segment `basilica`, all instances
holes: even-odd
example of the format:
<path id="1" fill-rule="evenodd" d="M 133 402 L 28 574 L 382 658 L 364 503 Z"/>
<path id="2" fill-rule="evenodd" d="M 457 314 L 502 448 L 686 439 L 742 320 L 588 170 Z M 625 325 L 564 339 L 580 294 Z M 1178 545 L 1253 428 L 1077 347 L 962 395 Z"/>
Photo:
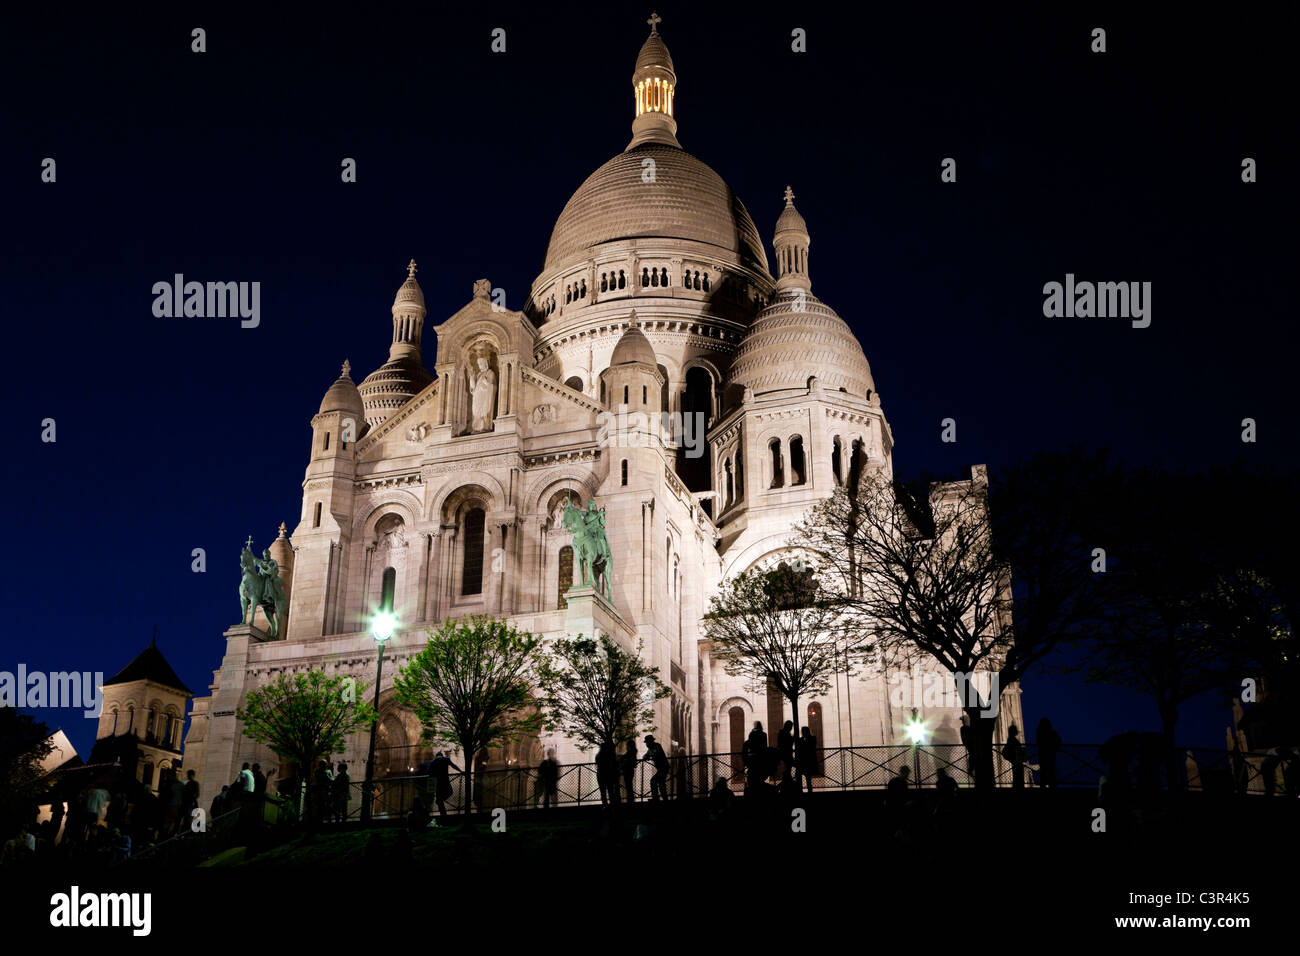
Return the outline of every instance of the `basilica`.
<path id="1" fill-rule="evenodd" d="M 862 347 L 846 322 L 811 291 L 810 232 L 790 188 L 774 178 L 769 214 L 776 214 L 770 253 L 750 214 L 722 177 L 678 142 L 676 69 L 653 16 L 632 75 L 632 136 L 626 147 L 589 175 L 558 214 L 543 263 L 520 312 L 506 309 L 487 278 L 475 281 L 465 306 L 429 326 L 415 261 L 395 293 L 388 361 L 357 379 L 346 360 L 313 417 L 300 516 L 267 547 L 266 566 L 277 569 L 288 608 L 269 622 L 260 613 L 226 631 L 226 650 L 207 695 L 195 698 L 183 757 L 209 794 L 233 778 L 244 760 L 275 767 L 280 759 L 242 735 L 236 713 L 249 691 L 287 672 L 318 669 L 374 681 L 377 654 L 369 623 L 381 608 L 397 617 L 381 680 L 376 775 L 401 774 L 430 756 L 414 715 L 393 701 L 392 678 L 444 619 L 487 613 L 544 638 L 603 632 L 654 665 L 672 693 L 658 705 L 657 736 L 671 754 L 735 753 L 755 719 L 771 731 L 792 715 L 780 695 L 727 675 L 712 657 L 700 620 L 722 578 L 788 554 L 793 526 L 858 468 L 891 470 L 894 439 Z M 827 694 L 800 704 L 799 718 L 826 748 L 903 744 L 905 720 L 883 672 L 836 678 Z M 602 508 L 612 563 L 601 586 L 585 587 L 564 516 L 566 502 Z M 552 746 L 563 763 L 591 760 L 568 739 L 544 735 L 479 756 L 487 768 L 534 766 Z M 935 743 L 958 743 L 958 710 L 925 714 Z M 363 767 L 369 733 L 357 732 L 339 758 Z M 1016 690 L 1005 688 L 999 732 L 1020 718 Z"/>

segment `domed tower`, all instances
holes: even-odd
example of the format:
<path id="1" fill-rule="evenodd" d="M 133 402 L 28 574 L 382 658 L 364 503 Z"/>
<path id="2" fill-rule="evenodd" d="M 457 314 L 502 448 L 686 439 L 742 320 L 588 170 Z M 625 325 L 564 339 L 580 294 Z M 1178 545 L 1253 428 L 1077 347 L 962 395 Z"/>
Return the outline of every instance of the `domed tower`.
<path id="1" fill-rule="evenodd" d="M 784 207 L 778 219 L 773 242 L 778 265 L 775 297 L 759 312 L 738 347 L 727 380 L 731 412 L 710 433 L 721 522 L 725 539 L 734 539 L 747 529 L 749 508 L 762 506 L 765 522 L 788 523 L 871 462 L 888 469 L 893 439 L 881 409 L 868 361 L 856 336 L 835 311 L 812 294 L 808 263 L 810 239 L 806 223 L 793 204 L 794 192 L 787 186 Z"/>
<path id="2" fill-rule="evenodd" d="M 290 600 L 286 636 L 295 640 L 330 633 L 328 622 L 335 612 L 325 607 L 326 581 L 337 558 L 337 550 L 349 534 L 353 505 L 353 482 L 356 471 L 355 442 L 368 431 L 362 395 L 350 377 L 350 362 L 344 361 L 341 374 L 326 393 L 316 416 L 312 418 L 313 437 L 312 452 L 303 485 L 303 501 L 300 521 L 292 536 L 297 552 L 289 561 L 299 585 L 289 592 L 290 579 L 284 579 Z M 285 566 L 278 553 L 272 552 L 284 573 Z"/>
<path id="3" fill-rule="evenodd" d="M 635 65 L 633 80 L 636 112 L 632 127 L 634 134 L 628 149 L 646 142 L 657 142 L 681 148 L 675 136 L 677 125 L 673 113 L 677 80 L 670 55 L 662 39 L 657 32 L 657 26 L 661 19 L 655 12 L 648 20 L 652 30 L 642 47 Z"/>
<path id="4" fill-rule="evenodd" d="M 534 357 L 536 371 L 560 382 L 599 382 L 624 331 L 630 309 L 636 309 L 638 329 L 653 346 L 664 385 L 659 399 L 663 409 L 699 426 L 698 433 L 720 413 L 722 390 L 733 353 L 759 308 L 769 301 L 775 289 L 763 241 L 746 208 L 724 177 L 681 147 L 677 137 L 677 70 L 658 28 L 660 18 L 652 16 L 634 65 L 632 139 L 622 151 L 593 171 L 571 196 L 556 219 L 541 272 L 533 284 L 524 311 L 539 329 Z M 690 456 L 680 450 L 673 470 L 692 494 L 711 489 L 710 459 L 698 446 Z"/>
<path id="5" fill-rule="evenodd" d="M 643 487 L 661 473 L 664 462 L 659 441 L 664 380 L 652 345 L 637 324 L 636 311 L 629 316 L 629 325 L 616 344 L 607 369 L 600 376 L 599 394 L 602 402 L 609 411 L 606 430 L 602 445 L 611 448 L 610 490 L 625 487 Z"/>
<path id="6" fill-rule="evenodd" d="M 421 339 L 423 322 L 427 314 L 423 293 L 415 278 L 416 264 L 412 258 L 408 266 L 408 277 L 398 291 L 391 309 L 393 320 L 393 334 L 388 361 L 364 379 L 359 388 L 364 404 L 366 423 L 373 429 L 426 387 L 434 378 L 423 366 L 421 355 Z"/>
<path id="7" fill-rule="evenodd" d="M 351 363 L 345 360 L 339 377 L 331 386 L 323 398 L 317 415 L 312 419 L 313 437 L 311 458 L 313 462 L 335 458 L 341 456 L 350 458 L 351 446 L 370 429 L 365 420 L 365 410 L 362 396 L 350 376 Z"/>
<path id="8" fill-rule="evenodd" d="M 282 586 L 286 597 L 291 599 L 292 589 L 294 558 L 294 551 L 287 534 L 288 529 L 285 523 L 281 522 L 278 531 L 278 536 L 269 547 L 269 552 L 272 558 L 276 561 Z M 286 610 L 285 625 L 282 629 L 287 634 L 287 612 Z"/>

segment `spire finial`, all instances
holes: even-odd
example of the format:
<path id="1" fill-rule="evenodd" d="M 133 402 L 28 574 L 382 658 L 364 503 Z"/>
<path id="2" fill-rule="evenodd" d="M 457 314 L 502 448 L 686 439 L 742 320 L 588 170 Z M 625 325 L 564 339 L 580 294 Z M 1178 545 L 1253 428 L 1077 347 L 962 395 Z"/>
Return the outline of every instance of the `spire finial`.
<path id="1" fill-rule="evenodd" d="M 151 643 L 151 646 L 156 648 L 157 644 L 157 627 L 156 623 L 153 627 L 153 631 Z"/>
<path id="2" fill-rule="evenodd" d="M 345 378 L 349 378 L 351 365 L 349 360 L 345 359 L 344 363 L 342 364 L 341 377 Z"/>
<path id="3" fill-rule="evenodd" d="M 629 320 L 629 328 L 634 328 L 638 327 L 638 321 L 636 312 L 633 308 L 630 313 Z"/>
<path id="4" fill-rule="evenodd" d="M 651 35 L 657 35 L 657 24 L 663 20 L 656 12 L 652 12 L 651 17 L 646 21 L 651 27 Z"/>
<path id="5" fill-rule="evenodd" d="M 784 192 L 784 196 L 787 205 L 791 205 L 794 198 L 794 194 L 791 187 L 788 184 Z"/>
<path id="6" fill-rule="evenodd" d="M 408 279 L 414 279 L 417 268 L 416 261 L 412 258 L 408 265 Z"/>
<path id="7" fill-rule="evenodd" d="M 279 526 L 279 533 L 278 537 L 282 539 L 286 537 L 287 529 L 285 522 L 282 521 Z"/>

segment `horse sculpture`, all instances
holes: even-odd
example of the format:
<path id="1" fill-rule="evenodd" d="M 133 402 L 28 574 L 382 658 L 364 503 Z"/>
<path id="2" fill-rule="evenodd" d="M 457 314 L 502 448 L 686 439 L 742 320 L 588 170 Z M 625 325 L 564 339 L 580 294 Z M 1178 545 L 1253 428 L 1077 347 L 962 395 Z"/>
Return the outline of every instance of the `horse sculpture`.
<path id="1" fill-rule="evenodd" d="M 574 507 L 571 502 L 566 501 L 563 516 L 564 529 L 572 533 L 575 559 L 579 562 L 582 573 L 581 587 L 591 586 L 612 602 L 612 555 L 605 532 L 604 523 L 604 512 L 591 500 L 586 510 Z M 600 581 L 597 585 L 598 574 Z"/>
<path id="2" fill-rule="evenodd" d="M 262 607 L 270 626 L 270 636 L 277 637 L 283 622 L 287 601 L 274 561 L 264 554 L 264 560 L 269 567 L 261 566 L 247 545 L 241 556 L 242 577 L 239 592 L 241 604 L 241 624 L 252 624 L 258 607 Z"/>

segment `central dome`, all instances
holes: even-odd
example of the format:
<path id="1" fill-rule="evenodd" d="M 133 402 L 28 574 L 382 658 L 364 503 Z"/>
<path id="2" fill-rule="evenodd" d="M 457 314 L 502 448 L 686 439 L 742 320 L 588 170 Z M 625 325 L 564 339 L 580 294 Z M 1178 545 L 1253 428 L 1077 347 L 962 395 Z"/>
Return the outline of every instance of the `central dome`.
<path id="1" fill-rule="evenodd" d="M 544 272 L 588 256 L 602 244 L 635 238 L 675 238 L 703 243 L 717 248 L 717 253 L 764 275 L 768 274 L 766 257 L 759 233 L 743 204 L 721 177 L 707 165 L 679 148 L 662 143 L 649 142 L 634 146 L 608 161 L 587 178 L 566 204 L 552 232 L 544 267 Z M 648 167 L 654 169 L 653 181 L 642 181 Z M 653 168 L 644 162 L 653 159 Z"/>

